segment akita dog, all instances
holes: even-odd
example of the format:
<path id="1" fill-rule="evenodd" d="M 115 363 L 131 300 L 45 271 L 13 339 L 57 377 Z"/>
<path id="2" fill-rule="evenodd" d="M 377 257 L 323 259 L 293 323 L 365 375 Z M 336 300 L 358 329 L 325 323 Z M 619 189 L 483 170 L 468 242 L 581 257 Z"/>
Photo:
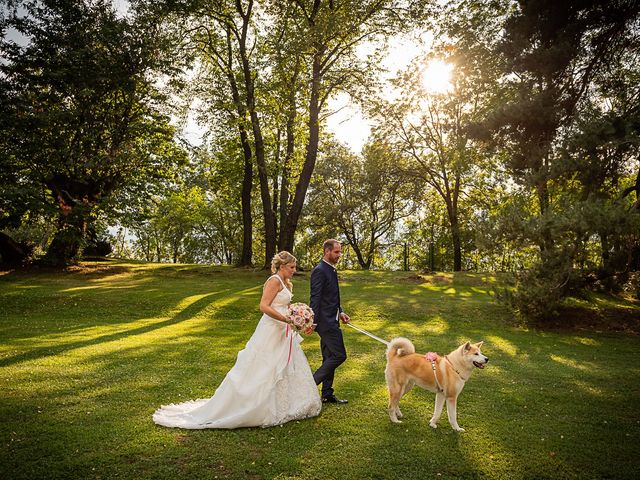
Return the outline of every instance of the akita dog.
<path id="1" fill-rule="evenodd" d="M 436 393 L 434 412 L 429 424 L 433 428 L 437 428 L 437 423 L 441 415 L 445 399 L 447 404 L 448 419 L 453 429 L 458 432 L 465 431 L 457 424 L 457 399 L 465 384 L 475 368 L 483 369 L 489 360 L 480 350 L 483 342 L 473 343 L 467 342 L 443 357 L 431 352 L 425 355 L 415 354 L 415 348 L 411 341 L 402 337 L 392 339 L 388 345 L 385 377 L 389 392 L 389 401 L 388 412 L 392 422 L 401 423 L 399 419 L 403 416 L 399 408 L 399 402 L 402 396 L 411 390 L 415 384 L 425 389 Z"/>

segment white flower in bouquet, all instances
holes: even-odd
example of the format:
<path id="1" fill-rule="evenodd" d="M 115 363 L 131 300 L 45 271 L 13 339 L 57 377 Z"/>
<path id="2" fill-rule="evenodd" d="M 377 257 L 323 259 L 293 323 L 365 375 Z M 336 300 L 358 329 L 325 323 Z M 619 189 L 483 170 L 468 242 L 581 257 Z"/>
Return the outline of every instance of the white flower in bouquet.
<path id="1" fill-rule="evenodd" d="M 293 303 L 289 305 L 287 319 L 291 327 L 298 332 L 304 332 L 310 328 L 313 324 L 314 316 L 313 310 L 307 305 L 303 303 Z"/>

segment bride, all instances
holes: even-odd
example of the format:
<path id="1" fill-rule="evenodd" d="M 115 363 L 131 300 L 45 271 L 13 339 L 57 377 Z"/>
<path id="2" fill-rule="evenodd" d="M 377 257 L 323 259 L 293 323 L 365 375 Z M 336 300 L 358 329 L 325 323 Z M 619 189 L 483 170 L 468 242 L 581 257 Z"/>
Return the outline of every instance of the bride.
<path id="1" fill-rule="evenodd" d="M 317 416 L 321 409 L 321 400 L 305 355 L 300 346 L 301 336 L 288 326 L 286 315 L 293 295 L 291 279 L 296 269 L 296 258 L 288 252 L 282 251 L 274 256 L 272 263 L 272 275 L 265 283 L 260 305 L 263 315 L 244 349 L 239 352 L 235 363 L 211 398 L 163 406 L 154 413 L 153 420 L 158 425 L 191 429 L 213 428 L 266 427 L 280 424 L 293 420 Z"/>

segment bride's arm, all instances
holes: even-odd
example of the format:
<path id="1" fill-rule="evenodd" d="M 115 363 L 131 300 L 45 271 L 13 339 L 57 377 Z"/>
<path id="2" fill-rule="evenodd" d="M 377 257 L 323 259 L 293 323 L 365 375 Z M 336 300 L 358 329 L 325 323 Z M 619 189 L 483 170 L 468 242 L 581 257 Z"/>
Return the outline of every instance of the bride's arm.
<path id="1" fill-rule="evenodd" d="M 271 304 L 278 293 L 280 288 L 280 282 L 275 278 L 271 278 L 265 285 L 260 303 L 260 308 L 261 312 L 274 319 L 287 323 L 286 317 L 271 307 Z"/>

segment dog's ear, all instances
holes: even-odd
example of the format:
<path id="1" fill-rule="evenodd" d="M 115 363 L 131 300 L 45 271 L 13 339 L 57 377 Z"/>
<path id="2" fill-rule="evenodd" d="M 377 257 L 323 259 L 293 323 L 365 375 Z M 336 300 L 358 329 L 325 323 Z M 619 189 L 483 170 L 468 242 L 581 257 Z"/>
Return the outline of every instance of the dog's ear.
<path id="1" fill-rule="evenodd" d="M 483 341 L 481 341 L 475 344 L 475 345 L 479 350 L 482 347 L 483 343 Z"/>
<path id="2" fill-rule="evenodd" d="M 470 342 L 466 342 L 466 343 L 463 347 L 464 352 L 468 352 L 471 348 L 471 346 Z"/>

